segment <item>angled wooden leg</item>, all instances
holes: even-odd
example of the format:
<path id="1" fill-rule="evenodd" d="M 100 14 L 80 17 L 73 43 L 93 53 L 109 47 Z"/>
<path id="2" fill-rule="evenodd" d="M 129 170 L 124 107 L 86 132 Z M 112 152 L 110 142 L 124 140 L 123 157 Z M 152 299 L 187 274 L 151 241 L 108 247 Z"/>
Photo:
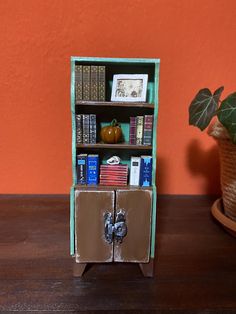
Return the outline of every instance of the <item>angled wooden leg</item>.
<path id="1" fill-rule="evenodd" d="M 142 272 L 145 277 L 153 277 L 154 275 L 154 259 L 152 258 L 151 257 L 149 263 L 139 263 L 140 268 Z"/>
<path id="2" fill-rule="evenodd" d="M 82 277 L 83 274 L 85 270 L 87 263 L 78 263 L 74 262 L 73 271 L 74 278 L 75 277 Z"/>

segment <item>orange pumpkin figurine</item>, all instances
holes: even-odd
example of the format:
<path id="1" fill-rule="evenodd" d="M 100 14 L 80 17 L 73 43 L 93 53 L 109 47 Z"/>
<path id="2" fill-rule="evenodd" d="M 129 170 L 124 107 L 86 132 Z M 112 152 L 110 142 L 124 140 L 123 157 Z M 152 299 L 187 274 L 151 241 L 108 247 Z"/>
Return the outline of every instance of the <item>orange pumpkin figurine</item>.
<path id="1" fill-rule="evenodd" d="M 111 144 L 115 144 L 121 142 L 123 136 L 121 128 L 116 119 L 113 119 L 110 125 L 102 128 L 100 134 L 101 139 L 104 143 Z"/>

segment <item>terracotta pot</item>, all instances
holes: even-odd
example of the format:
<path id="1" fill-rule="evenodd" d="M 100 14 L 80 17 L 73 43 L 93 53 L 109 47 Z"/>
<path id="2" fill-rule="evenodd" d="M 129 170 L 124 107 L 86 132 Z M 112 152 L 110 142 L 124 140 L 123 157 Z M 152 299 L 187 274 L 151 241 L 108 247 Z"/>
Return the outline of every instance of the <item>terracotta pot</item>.
<path id="1" fill-rule="evenodd" d="M 236 221 L 236 145 L 232 143 L 226 130 L 221 124 L 217 122 L 210 128 L 208 133 L 214 137 L 217 141 L 219 146 L 219 150 L 221 171 L 221 184 L 222 196 L 224 208 L 225 215 L 232 219 L 232 220 Z"/>

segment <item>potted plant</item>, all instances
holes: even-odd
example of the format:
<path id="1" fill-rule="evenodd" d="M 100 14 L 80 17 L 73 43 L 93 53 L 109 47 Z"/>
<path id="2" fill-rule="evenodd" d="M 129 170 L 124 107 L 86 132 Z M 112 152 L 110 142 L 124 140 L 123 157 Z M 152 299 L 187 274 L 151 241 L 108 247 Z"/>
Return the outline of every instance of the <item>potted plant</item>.
<path id="1" fill-rule="evenodd" d="M 236 232 L 236 92 L 229 95 L 221 101 L 220 98 L 225 87 L 220 87 L 213 93 L 207 88 L 201 89 L 193 99 L 189 107 L 189 124 L 197 127 L 202 131 L 206 129 L 210 123 L 213 117 L 217 117 L 217 121 L 208 129 L 208 133 L 217 139 L 219 146 L 221 170 L 221 184 L 224 213 L 221 213 L 221 219 L 217 216 L 216 218 L 222 222 L 227 227 L 235 232 Z M 220 203 L 218 202 L 217 204 L 218 208 Z"/>

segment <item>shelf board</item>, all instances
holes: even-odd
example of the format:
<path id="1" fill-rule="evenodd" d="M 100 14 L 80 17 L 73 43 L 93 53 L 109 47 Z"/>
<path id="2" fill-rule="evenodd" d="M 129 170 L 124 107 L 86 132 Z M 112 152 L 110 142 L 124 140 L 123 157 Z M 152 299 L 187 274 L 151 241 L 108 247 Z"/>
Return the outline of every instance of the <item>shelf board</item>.
<path id="1" fill-rule="evenodd" d="M 78 190 L 94 190 L 98 191 L 105 190 L 118 190 L 116 189 L 125 190 L 152 190 L 153 188 L 152 186 L 148 187 L 132 186 L 129 185 L 125 186 L 112 186 L 94 185 L 75 185 L 75 189 Z"/>
<path id="2" fill-rule="evenodd" d="M 77 148 L 90 149 L 121 149 L 138 150 L 152 150 L 152 146 L 144 145 L 132 145 L 128 143 L 112 144 L 97 143 L 95 144 L 77 144 L 76 146 Z"/>
<path id="3" fill-rule="evenodd" d="M 77 101 L 76 104 L 76 106 L 92 106 L 111 107 L 136 107 L 143 108 L 154 109 L 154 104 L 145 102 L 113 102 L 107 101 L 103 102 L 99 101 Z"/>

